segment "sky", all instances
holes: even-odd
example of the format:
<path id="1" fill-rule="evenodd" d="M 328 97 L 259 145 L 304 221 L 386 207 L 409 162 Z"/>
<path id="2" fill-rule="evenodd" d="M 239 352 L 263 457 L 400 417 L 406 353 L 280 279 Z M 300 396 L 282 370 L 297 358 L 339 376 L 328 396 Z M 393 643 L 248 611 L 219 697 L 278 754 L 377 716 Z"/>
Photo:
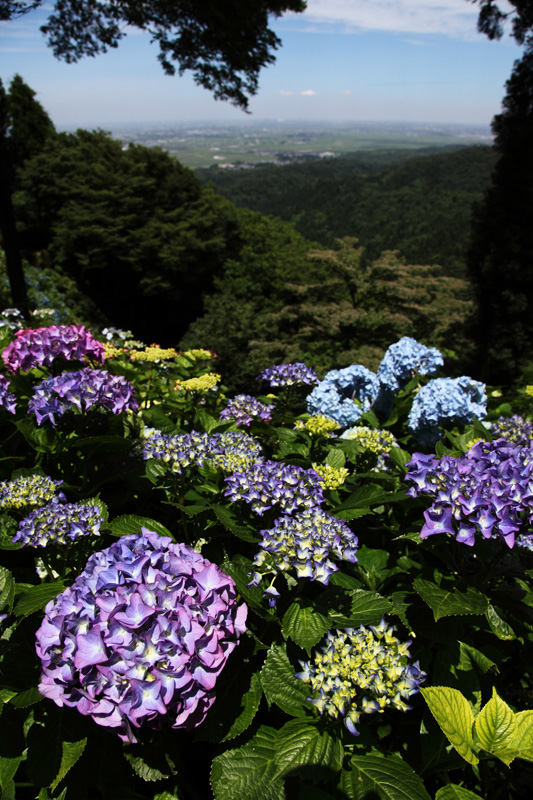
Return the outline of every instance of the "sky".
<path id="1" fill-rule="evenodd" d="M 487 125 L 500 110 L 507 80 L 521 50 L 510 37 L 492 43 L 476 30 L 477 6 L 467 0 L 309 0 L 306 12 L 272 19 L 271 26 L 283 43 L 276 55 L 276 63 L 261 70 L 258 93 L 250 102 L 251 121 L 269 119 L 280 120 L 396 122 Z M 69 65 L 55 59 L 39 29 L 53 3 L 47 1 L 44 6 L 18 19 L 0 23 L 0 76 L 7 86 L 14 74 L 22 75 L 58 128 L 111 128 L 129 123 L 246 122 L 246 114 L 227 103 L 214 100 L 208 91 L 196 85 L 190 76 L 166 76 L 157 60 L 158 49 L 148 35 L 132 29 L 116 50 Z"/>

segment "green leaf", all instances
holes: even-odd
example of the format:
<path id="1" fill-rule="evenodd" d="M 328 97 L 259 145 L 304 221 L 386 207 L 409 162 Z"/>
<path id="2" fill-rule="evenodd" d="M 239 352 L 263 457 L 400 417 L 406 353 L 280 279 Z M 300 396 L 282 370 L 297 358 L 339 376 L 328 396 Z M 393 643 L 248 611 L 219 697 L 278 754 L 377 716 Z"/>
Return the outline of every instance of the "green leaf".
<path id="1" fill-rule="evenodd" d="M 521 712 L 515 713 L 514 718 L 516 726 L 512 746 L 517 752 L 517 757 L 533 762 L 533 709 Z"/>
<path id="2" fill-rule="evenodd" d="M 411 460 L 412 456 L 409 452 L 397 447 L 393 447 L 389 452 L 389 457 L 395 464 L 401 468 L 404 468 L 407 463 Z"/>
<path id="3" fill-rule="evenodd" d="M 9 570 L 4 567 L 0 566 L 0 612 L 5 608 L 9 614 L 13 607 L 15 592 L 15 582 Z"/>
<path id="4" fill-rule="evenodd" d="M 251 579 L 250 575 L 254 570 L 252 562 L 247 559 L 240 557 L 239 561 L 224 561 L 221 567 L 225 574 L 229 575 L 234 580 L 240 594 L 249 606 L 257 613 L 265 619 L 272 619 L 274 613 L 271 609 L 267 608 L 263 600 L 263 591 L 260 587 L 252 586 L 248 586 Z"/>
<path id="5" fill-rule="evenodd" d="M 492 697 L 479 713 L 475 723 L 475 730 L 481 747 L 488 752 L 493 754 L 509 765 L 517 754 L 513 749 L 513 742 L 516 732 L 516 724 L 513 711 L 498 695 L 494 687 Z"/>
<path id="6" fill-rule="evenodd" d="M 109 513 L 107 505 L 99 498 L 101 497 L 96 496 L 83 500 L 83 504 L 89 506 L 96 506 L 99 508 L 100 514 L 103 520 L 103 526 L 107 527 L 109 519 Z"/>
<path id="7" fill-rule="evenodd" d="M 0 549 L 5 550 L 19 550 L 23 545 L 19 542 L 13 543 L 12 540 L 18 529 L 18 522 L 7 514 L 2 514 L 0 517 Z"/>
<path id="8" fill-rule="evenodd" d="M 133 515 L 123 515 L 114 519 L 110 525 L 111 531 L 113 535 L 119 537 L 127 535 L 140 535 L 141 531 L 143 527 L 150 531 L 157 533 L 163 536 L 169 536 L 173 538 L 169 530 L 160 523 L 152 519 Z"/>
<path id="9" fill-rule="evenodd" d="M 306 717 L 306 710 L 313 707 L 305 698 L 309 693 L 308 689 L 302 681 L 294 677 L 295 671 L 288 658 L 284 646 L 272 645 L 270 649 L 260 674 L 262 688 L 269 704 L 275 703 L 280 708 L 292 717 Z"/>
<path id="10" fill-rule="evenodd" d="M 224 527 L 231 531 L 234 535 L 243 540 L 253 543 L 257 543 L 260 539 L 254 531 L 238 523 L 235 514 L 230 510 L 218 504 L 212 504 L 211 507 L 217 517 Z"/>
<path id="11" fill-rule="evenodd" d="M 47 583 L 36 586 L 29 590 L 22 593 L 19 597 L 14 609 L 15 616 L 27 616 L 35 611 L 43 609 L 49 601 L 53 599 L 66 588 L 60 580 L 52 583 Z"/>
<path id="12" fill-rule="evenodd" d="M 39 428 L 33 418 L 29 417 L 18 421 L 15 424 L 30 446 L 39 453 L 50 453 L 58 449 L 59 437 L 53 428 L 48 425 Z"/>
<path id="13" fill-rule="evenodd" d="M 4 800 L 4 796 L 6 793 L 6 788 L 12 781 L 17 771 L 19 764 L 22 759 L 22 756 L 12 757 L 6 757 L 0 756 L 0 796 L 1 800 Z"/>
<path id="14" fill-rule="evenodd" d="M 325 461 L 328 465 L 336 469 L 344 467 L 346 462 L 346 458 L 345 454 L 342 449 L 337 448 L 333 448 L 328 451 Z"/>
<path id="15" fill-rule="evenodd" d="M 56 776 L 50 785 L 50 789 L 54 790 L 60 782 L 81 756 L 85 748 L 87 741 L 86 737 L 75 742 L 63 741 L 62 744 L 62 754 L 60 767 Z"/>
<path id="16" fill-rule="evenodd" d="M 158 459 L 150 459 L 146 461 L 145 468 L 145 475 L 152 484 L 157 484 L 160 478 L 169 472 L 169 465 Z"/>
<path id="17" fill-rule="evenodd" d="M 347 508 L 345 509 L 337 509 L 335 513 L 336 517 L 345 521 L 350 521 L 354 519 L 366 516 L 372 513 L 371 509 L 367 508 Z"/>
<path id="18" fill-rule="evenodd" d="M 279 776 L 276 761 L 276 748 L 277 730 L 263 725 L 254 737 L 245 745 L 237 749 L 228 751 L 216 757 L 213 761 L 211 775 L 211 784 L 215 800 L 285 800 L 283 781 Z"/>
<path id="19" fill-rule="evenodd" d="M 378 797 L 382 800 L 432 800 L 425 789 L 422 779 L 398 755 L 385 755 L 374 751 L 370 754 L 363 756 L 353 756 L 351 760 L 351 771 L 343 770 L 339 787 L 352 800 L 364 800 L 367 796 Z"/>
<path id="20" fill-rule="evenodd" d="M 479 760 L 474 751 L 473 733 L 474 719 L 474 714 L 468 702 L 459 690 L 448 687 L 425 687 L 421 692 L 433 716 L 446 737 L 461 756 L 471 764 L 476 764 Z"/>
<path id="21" fill-rule="evenodd" d="M 456 784 L 448 784 L 448 785 L 440 788 L 435 795 L 435 800 L 483 800 L 480 796 Z"/>
<path id="22" fill-rule="evenodd" d="M 11 705 L 17 708 L 23 708 L 31 706 L 44 699 L 37 687 L 32 687 L 24 691 L 15 694 L 10 700 Z"/>
<path id="23" fill-rule="evenodd" d="M 512 640 L 517 638 L 513 630 L 499 615 L 495 608 L 490 604 L 485 612 L 485 616 L 493 633 L 501 640 L 506 641 Z"/>
<path id="24" fill-rule="evenodd" d="M 473 587 L 469 587 L 465 593 L 456 589 L 451 590 L 442 588 L 430 581 L 417 578 L 413 583 L 414 589 L 432 610 L 434 614 L 435 621 L 447 616 L 484 614 L 488 606 L 488 599 Z"/>
<path id="25" fill-rule="evenodd" d="M 350 603 L 349 610 L 344 611 L 344 609 L 338 610 L 334 608 L 330 611 L 329 616 L 331 627 L 341 628 L 372 624 L 377 624 L 387 614 L 391 612 L 391 605 L 389 600 L 374 592 L 358 589 L 343 593 L 343 596 L 348 598 Z"/>
<path id="26" fill-rule="evenodd" d="M 324 770 L 332 770 L 338 772 L 342 767 L 344 751 L 341 741 L 335 739 L 326 731 L 320 731 L 313 722 L 300 719 L 294 719 L 285 724 L 279 732 L 277 740 L 277 750 L 276 761 L 281 775 L 285 776 L 291 772 L 304 768 L 305 777 L 316 775 L 317 778 Z"/>
<path id="27" fill-rule="evenodd" d="M 221 424 L 221 420 L 210 415 L 201 408 L 196 408 L 196 413 L 197 417 L 206 433 L 210 433 Z"/>
<path id="28" fill-rule="evenodd" d="M 245 663 L 235 667 L 233 660 L 228 669 L 224 670 L 217 680 L 217 686 L 216 699 L 205 720 L 199 728 L 195 737 L 195 741 L 223 742 L 236 738 L 250 726 L 258 710 L 262 696 L 262 689 L 259 674 L 254 672 L 249 679 L 249 665 Z"/>
<path id="29" fill-rule="evenodd" d="M 357 552 L 357 564 L 368 570 L 374 568 L 379 572 L 386 568 L 389 555 L 388 551 L 368 548 L 365 544 Z"/>
<path id="30" fill-rule="evenodd" d="M 498 672 L 498 668 L 496 663 L 472 646 L 459 641 L 460 653 L 460 661 L 457 668 L 460 670 L 467 671 L 471 669 L 474 665 L 483 673 L 485 673 L 492 669 L 493 671 Z"/>
<path id="31" fill-rule="evenodd" d="M 308 651 L 318 643 L 328 629 L 329 625 L 328 618 L 319 613 L 310 601 L 303 598 L 297 598 L 288 608 L 283 618 L 282 625 L 283 634 Z"/>

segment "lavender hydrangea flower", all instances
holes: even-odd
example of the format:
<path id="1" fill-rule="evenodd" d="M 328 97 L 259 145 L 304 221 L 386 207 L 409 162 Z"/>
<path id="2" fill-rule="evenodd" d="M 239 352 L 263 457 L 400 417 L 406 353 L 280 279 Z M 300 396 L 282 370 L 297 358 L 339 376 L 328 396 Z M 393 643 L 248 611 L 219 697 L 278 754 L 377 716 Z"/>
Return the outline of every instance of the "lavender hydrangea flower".
<path id="1" fill-rule="evenodd" d="M 319 382 L 316 373 L 302 362 L 276 365 L 263 370 L 256 379 L 268 381 L 271 387 L 284 387 L 301 384 L 312 386 Z"/>
<path id="2" fill-rule="evenodd" d="M 421 344 L 414 339 L 406 336 L 388 348 L 378 368 L 377 376 L 382 389 L 395 393 L 405 386 L 412 377 L 416 374 L 426 375 L 435 373 L 444 363 L 442 354 L 435 347 L 427 347 Z"/>
<path id="3" fill-rule="evenodd" d="M 112 727 L 123 741 L 137 742 L 134 729 L 144 728 L 159 729 L 166 720 L 174 728 L 192 729 L 200 724 L 214 701 L 216 681 L 245 628 L 247 607 L 237 604 L 234 581 L 192 548 L 142 528 L 140 535 L 125 536 L 106 549 L 91 555 L 84 570 L 72 585 L 47 605 L 43 622 L 36 635 L 36 650 L 43 666 L 39 692 L 59 705 L 73 707 L 102 726 Z"/>
<path id="4" fill-rule="evenodd" d="M 519 415 L 513 415 L 510 417 L 500 417 L 492 423 L 486 424 L 494 438 L 504 438 L 509 441 L 519 445 L 529 446 L 533 445 L 533 422 L 525 419 Z"/>
<path id="5" fill-rule="evenodd" d="M 441 425 L 445 423 L 457 424 L 463 426 L 471 422 L 475 419 L 484 419 L 487 412 L 487 398 L 485 385 L 466 376 L 453 379 L 449 378 L 433 379 L 421 389 L 415 397 L 408 418 L 408 426 L 417 440 L 423 445 L 432 445 L 441 437 Z"/>
<path id="6" fill-rule="evenodd" d="M 306 699 L 314 705 L 320 714 L 341 720 L 352 735 L 359 735 L 357 728 L 362 714 L 381 713 L 388 707 L 405 712 L 411 708 L 406 701 L 418 692 L 426 674 L 420 669 L 419 662 L 409 663 L 411 641 L 402 644 L 394 635 L 394 630 L 383 619 L 379 625 L 356 629 L 350 628 L 340 631 L 327 631 L 325 643 L 308 662 L 300 662 L 302 670 L 294 676 L 309 685 L 312 695 Z"/>
<path id="7" fill-rule="evenodd" d="M 533 524 L 533 448 L 515 445 L 501 438 L 491 443 L 480 441 L 461 457 L 444 456 L 439 459 L 432 455 L 414 454 L 412 459 L 407 465 L 409 470 L 405 477 L 412 485 L 407 494 L 414 497 L 424 494 L 435 498 L 431 507 L 424 512 L 425 523 L 421 531 L 422 538 L 441 532 L 446 532 L 455 536 L 458 541 L 470 546 L 474 546 L 476 534 L 480 533 L 485 538 L 500 535 L 509 547 L 513 546 L 516 534 L 520 529 L 525 519 L 529 525 Z"/>
<path id="8" fill-rule="evenodd" d="M 290 513 L 301 506 L 308 507 L 320 505 L 323 501 L 322 482 L 319 475 L 312 469 L 305 470 L 302 468 L 265 459 L 260 459 L 243 471 L 234 473 L 225 479 L 227 486 L 225 493 L 232 503 L 242 499 L 251 506 L 254 512 L 260 515 L 276 505 L 285 513 Z"/>
<path id="9" fill-rule="evenodd" d="M 16 412 L 17 399 L 8 389 L 10 382 L 5 376 L 0 374 L 0 406 L 4 407 L 8 411 L 13 414 Z"/>
<path id="10" fill-rule="evenodd" d="M 103 364 L 104 360 L 104 347 L 81 325 L 62 325 L 43 328 L 19 330 L 15 334 L 15 339 L 5 349 L 2 354 L 2 358 L 10 370 L 14 372 L 27 371 L 33 367 L 42 366 L 48 367 L 56 358 L 61 357 L 67 360 L 80 360 L 84 358 Z"/>
<path id="11" fill-rule="evenodd" d="M 284 515 L 274 521 L 273 528 L 260 531 L 261 539 L 259 545 L 262 549 L 254 559 L 253 565 L 263 574 L 294 569 L 298 578 L 307 577 L 327 585 L 330 576 L 339 569 L 332 559 L 342 560 L 356 563 L 358 540 L 346 523 L 317 507 L 311 507 L 290 515 Z M 256 573 L 255 582 L 260 574 Z"/>
<path id="12" fill-rule="evenodd" d="M 226 407 L 220 414 L 220 419 L 233 420 L 238 425 L 249 426 L 254 419 L 269 421 L 271 418 L 271 413 L 274 408 L 274 404 L 263 404 L 254 397 L 249 395 L 242 394 L 236 396 L 229 401 Z"/>
<path id="13" fill-rule="evenodd" d="M 231 472 L 245 468 L 260 458 L 261 450 L 259 443 L 245 432 L 237 431 L 210 434 L 193 431 L 187 434 L 163 434 L 157 431 L 148 437 L 143 447 L 143 458 L 161 460 L 170 465 L 173 472 L 180 473 L 185 469 L 191 466 L 202 466 L 207 463 L 226 472 Z"/>
<path id="14" fill-rule="evenodd" d="M 24 477 L 19 477 L 11 481 L 0 483 L 0 509 L 15 509 L 36 506 L 43 506 L 54 498 L 63 503 L 66 499 L 62 492 L 57 493 L 57 489 L 64 481 L 38 475 L 31 475 Z"/>
<path id="15" fill-rule="evenodd" d="M 56 544 L 65 545 L 82 536 L 93 535 L 99 535 L 103 520 L 100 515 L 100 508 L 96 505 L 61 503 L 56 499 L 47 505 L 36 509 L 21 521 L 16 534 L 12 539 L 13 543 L 20 543 L 24 546 L 45 547 L 50 544 Z"/>
<path id="16" fill-rule="evenodd" d="M 354 424 L 361 417 L 362 413 L 369 410 L 378 396 L 379 390 L 379 382 L 376 375 L 361 365 L 355 365 L 339 370 L 333 370 L 327 373 L 324 379 L 312 391 L 307 398 L 307 407 L 310 414 L 321 414 L 337 422 L 344 427 Z"/>
<path id="17" fill-rule="evenodd" d="M 94 406 L 101 406 L 116 415 L 127 409 L 137 412 L 138 406 L 132 385 L 122 376 L 114 376 L 105 370 L 86 368 L 76 371 L 63 373 L 56 377 L 48 378 L 36 386 L 28 405 L 28 413 L 35 414 L 38 425 L 48 419 L 55 428 L 56 418 L 61 416 L 73 406 L 85 412 Z"/>

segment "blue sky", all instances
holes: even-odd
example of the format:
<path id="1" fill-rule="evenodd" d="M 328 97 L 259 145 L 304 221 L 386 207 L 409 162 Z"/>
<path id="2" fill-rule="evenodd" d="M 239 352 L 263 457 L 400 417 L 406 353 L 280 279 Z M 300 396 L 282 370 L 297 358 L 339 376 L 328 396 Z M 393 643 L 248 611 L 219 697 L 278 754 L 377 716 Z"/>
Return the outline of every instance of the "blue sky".
<path id="1" fill-rule="evenodd" d="M 491 43 L 476 30 L 477 7 L 466 0 L 309 0 L 305 14 L 289 14 L 271 23 L 283 43 L 274 65 L 261 71 L 259 93 L 251 100 L 252 119 L 383 121 L 486 124 L 500 111 L 506 81 L 521 51 L 510 38 Z M 215 101 L 207 91 L 195 85 L 191 77 L 165 76 L 157 60 L 157 45 L 150 45 L 149 36 L 133 30 L 114 51 L 67 66 L 54 58 L 38 28 L 47 16 L 42 8 L 14 21 L 0 23 L 0 76 L 6 84 L 18 72 L 35 91 L 57 127 L 103 127 L 138 122 L 243 121 L 244 113 L 226 103 Z"/>

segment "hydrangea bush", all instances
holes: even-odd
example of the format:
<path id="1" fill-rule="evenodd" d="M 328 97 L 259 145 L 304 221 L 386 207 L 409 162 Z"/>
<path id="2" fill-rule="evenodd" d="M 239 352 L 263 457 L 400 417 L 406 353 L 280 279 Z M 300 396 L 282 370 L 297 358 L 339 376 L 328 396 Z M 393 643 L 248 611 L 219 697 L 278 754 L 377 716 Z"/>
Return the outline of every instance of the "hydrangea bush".
<path id="1" fill-rule="evenodd" d="M 359 364 L 329 371 L 321 382 L 310 364 L 268 365 L 246 393 L 228 400 L 213 352 L 205 350 L 182 351 L 136 341 L 130 332 L 111 328 L 97 334 L 76 326 L 24 329 L 3 327 L 5 375 L 0 385 L 0 796 L 20 800 L 341 800 L 524 800 L 533 784 L 533 718 L 531 650 L 533 643 L 533 447 L 524 391 L 510 397 L 466 377 L 448 379 L 440 352 L 407 337 L 390 345 L 376 373 Z M 253 394 L 267 384 L 276 397 Z"/>

